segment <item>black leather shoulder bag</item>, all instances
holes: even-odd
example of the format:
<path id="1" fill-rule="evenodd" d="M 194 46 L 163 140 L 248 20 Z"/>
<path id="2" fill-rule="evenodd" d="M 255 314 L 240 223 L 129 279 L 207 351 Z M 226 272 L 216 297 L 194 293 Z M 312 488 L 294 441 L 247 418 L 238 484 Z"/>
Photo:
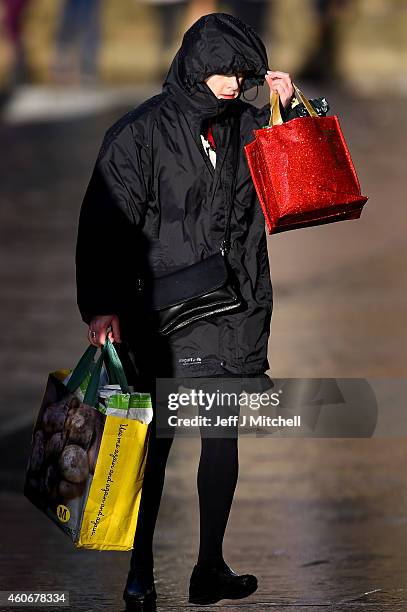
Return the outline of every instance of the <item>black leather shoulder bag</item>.
<path id="1" fill-rule="evenodd" d="M 163 276 L 153 278 L 152 287 L 151 304 L 154 320 L 154 326 L 160 334 L 167 335 L 185 327 L 193 322 L 240 309 L 244 302 L 238 287 L 237 279 L 227 259 L 227 254 L 230 248 L 230 224 L 236 185 L 237 168 L 239 157 L 240 129 L 239 123 L 238 117 L 229 141 L 235 143 L 232 148 L 233 164 L 233 174 L 223 187 L 227 206 L 226 222 L 224 235 L 220 245 L 219 252 L 215 253 L 204 259 L 182 269 L 178 269 Z"/>

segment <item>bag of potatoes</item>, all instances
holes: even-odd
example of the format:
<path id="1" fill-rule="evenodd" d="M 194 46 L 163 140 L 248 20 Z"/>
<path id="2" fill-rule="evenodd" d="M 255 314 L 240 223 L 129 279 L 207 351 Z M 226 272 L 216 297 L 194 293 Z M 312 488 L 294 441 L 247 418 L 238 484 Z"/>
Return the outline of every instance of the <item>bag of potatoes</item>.
<path id="1" fill-rule="evenodd" d="M 153 416 L 150 393 L 138 393 L 128 385 L 122 365 L 113 345 L 107 337 L 98 360 L 94 361 L 98 348 L 89 346 L 73 371 L 61 370 L 49 374 L 48 380 L 42 403 L 32 434 L 31 450 L 27 465 L 24 494 L 33 504 L 41 510 L 69 536 L 76 547 L 103 550 L 130 550 L 133 546 L 149 439 L 149 425 Z M 115 384 L 106 384 L 106 373 L 103 369 L 103 362 L 109 360 L 109 370 L 115 373 Z"/>

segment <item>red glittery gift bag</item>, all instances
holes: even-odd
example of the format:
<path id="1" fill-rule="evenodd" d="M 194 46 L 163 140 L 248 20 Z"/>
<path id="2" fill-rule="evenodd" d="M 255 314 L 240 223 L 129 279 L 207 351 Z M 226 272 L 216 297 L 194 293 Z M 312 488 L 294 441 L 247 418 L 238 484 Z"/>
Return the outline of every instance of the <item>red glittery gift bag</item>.
<path id="1" fill-rule="evenodd" d="M 244 147 L 249 167 L 265 218 L 269 234 L 305 227 L 345 220 L 360 218 L 363 206 L 369 199 L 361 194 L 358 178 L 338 120 L 336 116 L 320 117 L 299 89 L 294 85 L 296 96 L 299 102 L 303 103 L 310 116 L 293 119 L 284 123 L 281 117 L 278 94 L 274 91 L 271 96 L 271 110 L 269 126 L 258 130 L 254 130 L 255 140 Z"/>

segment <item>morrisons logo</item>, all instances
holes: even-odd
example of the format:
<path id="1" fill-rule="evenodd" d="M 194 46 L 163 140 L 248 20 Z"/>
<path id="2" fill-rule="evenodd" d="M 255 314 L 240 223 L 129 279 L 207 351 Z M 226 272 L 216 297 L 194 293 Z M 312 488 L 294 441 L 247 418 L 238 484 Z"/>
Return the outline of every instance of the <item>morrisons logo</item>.
<path id="1" fill-rule="evenodd" d="M 61 504 L 57 506 L 57 511 L 56 513 L 59 520 L 64 523 L 69 521 L 70 517 L 70 513 L 69 509 L 65 506 Z"/>

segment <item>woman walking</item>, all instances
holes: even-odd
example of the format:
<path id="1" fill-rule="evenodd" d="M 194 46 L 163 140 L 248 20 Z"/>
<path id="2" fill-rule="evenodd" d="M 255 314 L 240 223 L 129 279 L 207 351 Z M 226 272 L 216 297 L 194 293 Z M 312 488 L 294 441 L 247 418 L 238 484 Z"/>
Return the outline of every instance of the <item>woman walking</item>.
<path id="1" fill-rule="evenodd" d="M 139 390 L 151 390 L 155 414 L 160 410 L 156 404 L 155 381 L 158 376 L 175 379 L 211 377 L 263 379 L 269 388 L 267 351 L 272 309 L 272 294 L 264 220 L 242 148 L 253 139 L 253 131 L 269 122 L 270 104 L 259 109 L 242 99 L 246 91 L 267 81 L 271 90 L 278 91 L 285 121 L 301 115 L 301 107 L 292 105 L 293 87 L 288 73 L 268 70 L 267 51 L 256 33 L 238 19 L 222 12 L 203 16 L 188 30 L 170 68 L 161 92 L 125 115 L 107 131 L 81 208 L 76 256 L 78 304 L 83 319 L 89 326 L 89 342 L 100 346 L 107 335 L 115 342 L 129 372 L 135 372 Z M 256 576 L 236 574 L 223 559 L 222 544 L 238 475 L 237 433 L 233 437 L 203 438 L 198 474 L 200 518 L 200 542 L 198 558 L 190 579 L 189 602 L 204 605 L 225 598 L 243 598 L 257 590 Z M 225 249 L 242 297 L 241 308 L 194 321 L 167 335 L 158 332 L 150 311 L 149 290 L 152 279 L 200 262 L 221 249 Z M 156 596 L 153 572 L 153 536 L 163 488 L 166 462 L 173 438 L 157 437 L 153 422 L 130 570 L 123 597 L 131 609 L 152 609 Z M 233 205 L 230 221 L 230 240 L 223 242 L 229 199 Z M 320 115 L 325 113 L 321 99 L 311 101 Z"/>

